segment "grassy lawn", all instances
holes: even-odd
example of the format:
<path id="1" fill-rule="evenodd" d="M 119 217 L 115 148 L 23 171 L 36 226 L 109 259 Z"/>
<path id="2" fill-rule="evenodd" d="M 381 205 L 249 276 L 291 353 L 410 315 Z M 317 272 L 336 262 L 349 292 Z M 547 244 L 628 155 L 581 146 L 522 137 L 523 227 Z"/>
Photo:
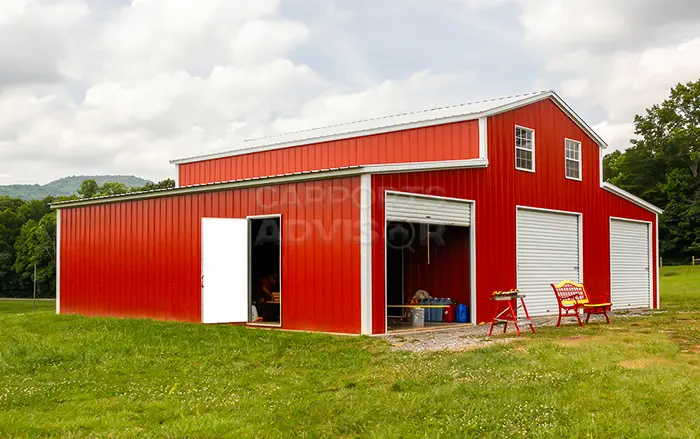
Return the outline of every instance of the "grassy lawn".
<path id="1" fill-rule="evenodd" d="M 0 315 L 24 313 L 33 311 L 33 300 L 0 300 Z M 56 307 L 54 300 L 36 300 L 36 307 L 37 311 L 55 311 Z"/>
<path id="2" fill-rule="evenodd" d="M 232 327 L 57 316 L 49 310 L 0 315 L 0 437 L 290 437 L 403 437 L 499 437 L 690 438 L 700 436 L 700 267 L 665 267 L 662 278 L 662 305 L 669 311 L 635 319 L 614 319 L 612 325 L 593 324 L 586 327 L 540 328 L 537 336 L 526 336 L 516 341 L 467 352 L 409 353 L 391 351 L 383 339 L 278 332 Z"/>

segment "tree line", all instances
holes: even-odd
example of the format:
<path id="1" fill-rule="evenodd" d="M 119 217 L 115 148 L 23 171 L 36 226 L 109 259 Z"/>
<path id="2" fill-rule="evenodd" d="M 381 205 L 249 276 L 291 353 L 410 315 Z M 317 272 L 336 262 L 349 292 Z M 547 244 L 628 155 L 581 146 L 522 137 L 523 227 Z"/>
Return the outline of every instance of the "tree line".
<path id="1" fill-rule="evenodd" d="M 604 178 L 611 183 L 663 209 L 664 213 L 659 217 L 660 241 L 660 253 L 666 259 L 687 260 L 693 255 L 700 257 L 700 80 L 678 85 L 672 89 L 669 97 L 660 104 L 652 106 L 644 114 L 635 116 L 635 134 L 639 137 L 631 140 L 632 146 L 623 152 L 615 151 L 604 158 Z"/>
<path id="2" fill-rule="evenodd" d="M 606 155 L 603 162 L 604 179 L 665 210 L 659 221 L 661 255 L 665 258 L 688 258 L 692 255 L 700 256 L 700 80 L 675 86 L 666 100 L 634 118 L 636 138 L 631 140 L 631 146 L 623 152 L 619 151 Z M 0 197 L 0 297 L 31 297 L 34 265 L 37 267 L 37 284 L 40 297 L 51 297 L 55 295 L 56 215 L 48 205 L 54 202 L 122 194 L 130 192 L 172 188 L 176 183 L 169 179 L 134 188 L 118 182 L 107 182 L 100 186 L 93 180 L 85 180 L 76 194 L 69 197 L 48 197 L 42 200 L 25 201 L 8 197 Z"/>
<path id="3" fill-rule="evenodd" d="M 100 186 L 93 180 L 84 180 L 77 194 L 66 197 L 47 197 L 41 200 L 27 201 L 0 195 L 0 297 L 31 297 L 33 293 L 34 269 L 36 265 L 37 297 L 55 297 L 56 261 L 56 212 L 49 207 L 51 203 L 144 191 L 173 188 L 175 184 L 174 180 L 168 179 L 157 183 L 149 183 L 141 187 L 129 187 L 119 182 L 107 182 Z"/>

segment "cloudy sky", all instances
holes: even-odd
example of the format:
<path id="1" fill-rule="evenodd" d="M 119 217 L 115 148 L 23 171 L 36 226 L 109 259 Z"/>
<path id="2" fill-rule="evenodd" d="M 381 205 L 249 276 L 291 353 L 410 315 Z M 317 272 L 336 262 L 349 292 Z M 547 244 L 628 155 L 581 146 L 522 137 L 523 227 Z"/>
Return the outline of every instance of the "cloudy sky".
<path id="1" fill-rule="evenodd" d="M 373 116 L 545 89 L 556 89 L 615 149 L 625 149 L 633 132 L 633 116 L 664 98 L 675 83 L 700 78 L 700 3 L 696 0 L 588 0 L 584 2 L 545 0 L 0 0 L 0 184 L 47 182 L 63 176 L 81 174 L 133 174 L 156 180 L 174 176 L 170 159 L 234 149 L 246 138 Z"/>

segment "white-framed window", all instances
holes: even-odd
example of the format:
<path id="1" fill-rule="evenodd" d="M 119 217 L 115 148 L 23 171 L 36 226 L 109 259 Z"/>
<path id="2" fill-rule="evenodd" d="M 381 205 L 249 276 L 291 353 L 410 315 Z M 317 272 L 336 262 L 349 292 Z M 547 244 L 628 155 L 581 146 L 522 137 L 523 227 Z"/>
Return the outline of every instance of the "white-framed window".
<path id="1" fill-rule="evenodd" d="M 581 155 L 581 142 L 569 139 L 565 139 L 565 170 L 566 178 L 577 180 L 582 180 Z"/>
<path id="2" fill-rule="evenodd" d="M 523 127 L 515 125 L 515 161 L 516 169 L 526 171 L 535 172 L 535 133 L 533 129 Z"/>

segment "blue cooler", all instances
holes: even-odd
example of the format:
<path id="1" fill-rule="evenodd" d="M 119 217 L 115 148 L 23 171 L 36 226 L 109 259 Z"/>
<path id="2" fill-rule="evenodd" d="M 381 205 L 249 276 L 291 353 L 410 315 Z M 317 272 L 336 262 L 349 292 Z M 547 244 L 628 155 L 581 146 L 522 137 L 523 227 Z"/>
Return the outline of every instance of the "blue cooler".
<path id="1" fill-rule="evenodd" d="M 456 316 L 455 320 L 459 323 L 467 323 L 469 319 L 468 307 L 464 304 L 461 304 L 457 306 Z"/>
<path id="2" fill-rule="evenodd" d="M 431 314 L 432 309 L 430 308 L 425 308 L 424 319 L 424 321 L 428 322 L 432 321 L 432 312 Z M 418 304 L 421 305 L 431 305 L 432 303 L 432 299 L 428 298 L 424 298 L 426 299 L 421 299 Z"/>

